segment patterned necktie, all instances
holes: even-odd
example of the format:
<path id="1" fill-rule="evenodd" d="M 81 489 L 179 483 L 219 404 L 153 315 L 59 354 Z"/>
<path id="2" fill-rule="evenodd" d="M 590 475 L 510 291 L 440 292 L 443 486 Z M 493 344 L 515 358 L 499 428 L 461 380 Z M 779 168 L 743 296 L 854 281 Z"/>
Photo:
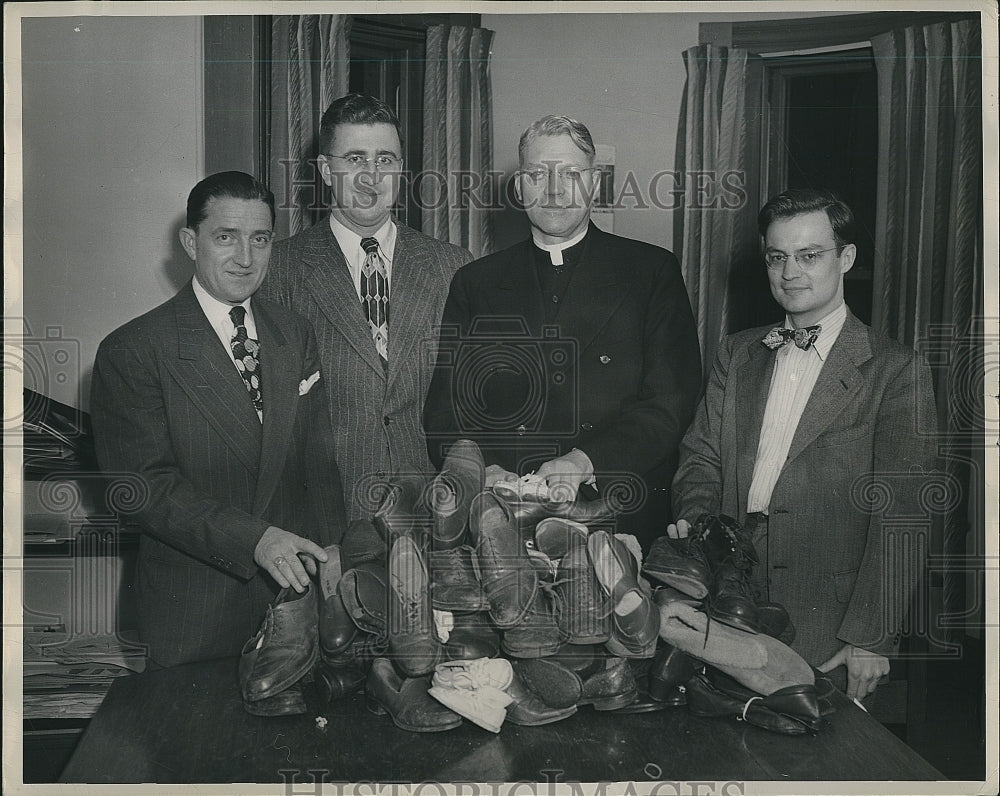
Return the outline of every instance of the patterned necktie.
<path id="1" fill-rule="evenodd" d="M 237 368 L 242 376 L 258 415 L 262 417 L 262 389 L 259 354 L 260 348 L 259 341 L 248 337 L 245 321 L 246 309 L 242 306 L 236 306 L 231 309 L 229 314 L 235 327 L 235 332 L 231 342 L 231 349 Z"/>
<path id="2" fill-rule="evenodd" d="M 800 349 L 806 350 L 815 343 L 821 331 L 821 325 L 815 325 L 796 329 L 791 329 L 779 327 L 770 330 L 760 342 L 773 351 L 791 341 Z"/>
<path id="3" fill-rule="evenodd" d="M 375 238 L 367 237 L 360 241 L 366 255 L 361 271 L 360 288 L 362 305 L 379 355 L 386 363 L 388 358 L 388 328 L 389 296 L 387 275 L 385 263 L 379 252 L 379 244 Z"/>

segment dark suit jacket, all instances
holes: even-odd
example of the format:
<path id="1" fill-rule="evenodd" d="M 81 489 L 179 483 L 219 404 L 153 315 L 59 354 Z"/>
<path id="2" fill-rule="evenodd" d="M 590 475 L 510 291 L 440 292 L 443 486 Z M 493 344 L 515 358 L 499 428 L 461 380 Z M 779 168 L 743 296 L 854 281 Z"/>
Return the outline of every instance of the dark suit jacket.
<path id="1" fill-rule="evenodd" d="M 935 416 L 928 372 L 919 375 L 913 352 L 874 332 L 850 314 L 821 371 L 798 426 L 770 502 L 768 542 L 760 552 L 762 576 L 770 579 L 770 598 L 786 606 L 798 633 L 793 645 L 811 665 L 822 664 L 846 642 L 884 655 L 894 651 L 902 616 L 911 595 L 919 562 L 904 558 L 916 540 L 892 533 L 901 526 L 884 522 L 886 517 L 925 516 L 918 496 L 934 466 L 934 435 L 918 435 L 915 418 Z M 681 461 L 674 483 L 674 514 L 692 520 L 701 512 L 724 513 L 745 520 L 748 494 L 776 354 L 759 342 L 770 326 L 732 334 L 723 341 L 702 403 L 681 447 Z"/>
<path id="2" fill-rule="evenodd" d="M 464 436 L 479 442 L 487 461 L 521 474 L 576 447 L 588 454 L 598 475 L 598 487 L 624 508 L 621 530 L 636 534 L 644 545 L 663 532 L 669 518 L 668 490 L 676 461 L 677 446 L 690 421 L 700 389 L 701 373 L 697 334 L 677 261 L 672 253 L 653 245 L 608 234 L 591 225 L 582 253 L 551 328 L 546 328 L 542 294 L 527 241 L 469 264 L 454 277 L 444 312 L 439 363 L 427 403 L 426 424 L 432 459 L 439 464 L 448 445 Z"/>
<path id="3" fill-rule="evenodd" d="M 93 375 L 91 408 L 99 461 L 104 471 L 136 474 L 148 489 L 144 499 L 137 497 L 135 516 L 145 531 L 140 541 L 138 581 L 140 631 L 154 661 L 165 666 L 239 653 L 243 643 L 255 633 L 276 585 L 253 561 L 254 548 L 269 524 L 328 545 L 339 540 L 346 524 L 337 468 L 331 457 L 323 378 L 302 396 L 299 383 L 320 369 L 315 340 L 307 322 L 286 309 L 254 298 L 251 302 L 261 348 L 264 408 L 263 424 L 258 419 L 243 381 L 188 285 L 172 299 L 111 333 L 99 347 Z"/>
<path id="4" fill-rule="evenodd" d="M 472 257 L 465 249 L 435 240 L 398 223 L 390 292 L 388 369 L 381 364 L 346 263 L 326 218 L 307 230 L 274 245 L 268 274 L 259 293 L 302 314 L 310 321 L 316 333 L 333 426 L 335 453 L 342 477 L 349 518 L 370 517 L 378 507 L 376 484 L 388 475 L 411 470 L 426 473 L 431 469 L 421 425 L 421 414 L 434 363 L 437 340 L 436 332 L 451 276 Z"/>

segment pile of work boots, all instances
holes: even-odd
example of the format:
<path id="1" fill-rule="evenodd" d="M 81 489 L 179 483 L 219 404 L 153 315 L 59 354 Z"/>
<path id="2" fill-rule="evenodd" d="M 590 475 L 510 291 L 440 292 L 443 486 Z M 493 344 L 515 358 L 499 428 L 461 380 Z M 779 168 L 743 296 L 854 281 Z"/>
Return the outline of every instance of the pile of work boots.
<path id="1" fill-rule="evenodd" d="M 646 575 L 662 585 L 654 594 L 661 613 L 660 635 L 675 660 L 673 675 L 688 678 L 684 684 L 687 706 L 694 715 L 733 718 L 782 734 L 800 734 L 819 731 L 822 717 L 833 711 L 829 698 L 833 683 L 816 673 L 789 645 L 794 639 L 795 629 L 781 604 L 757 601 L 753 593 L 752 569 L 759 559 L 749 534 L 734 520 L 724 515 L 701 515 L 685 539 L 657 538 L 642 569 Z"/>
<path id="2" fill-rule="evenodd" d="M 372 518 L 353 522 L 341 544 L 327 548 L 328 561 L 320 565 L 316 584 L 300 594 L 286 588 L 268 610 L 260 632 L 245 645 L 239 668 L 244 708 L 256 715 L 287 715 L 307 712 L 301 685 L 311 680 L 325 703 L 364 689 L 369 709 L 411 732 L 435 732 L 459 727 L 463 717 L 497 733 L 504 721 L 520 725 L 542 725 L 569 717 L 585 704 L 604 711 L 639 712 L 686 704 L 706 690 L 713 696 L 702 713 L 723 716 L 721 694 L 732 704 L 745 686 L 738 671 L 732 683 L 708 679 L 696 644 L 682 632 L 674 642 L 663 630 L 693 620 L 682 613 L 712 604 L 712 617 L 748 639 L 782 612 L 740 601 L 743 577 L 728 571 L 752 560 L 739 535 L 696 531 L 688 541 L 655 544 L 643 571 L 666 584 L 655 591 L 639 576 L 641 553 L 633 538 L 614 534 L 614 513 L 602 502 L 562 504 L 547 499 L 544 485 L 529 478 L 485 488 L 485 467 L 479 447 L 465 440 L 455 443 L 435 479 L 404 475 L 391 478 Z M 715 658 L 735 654 L 715 627 L 698 639 Z M 744 718 L 772 709 L 757 698 Z M 730 542 L 726 556 L 720 554 L 724 538 Z"/>

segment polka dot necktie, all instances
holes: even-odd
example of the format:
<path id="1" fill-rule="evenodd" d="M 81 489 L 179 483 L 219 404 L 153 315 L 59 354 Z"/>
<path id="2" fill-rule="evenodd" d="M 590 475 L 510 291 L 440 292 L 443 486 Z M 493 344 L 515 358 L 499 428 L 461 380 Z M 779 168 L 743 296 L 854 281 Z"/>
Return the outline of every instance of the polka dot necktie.
<path id="1" fill-rule="evenodd" d="M 361 239 L 361 245 L 366 255 L 361 271 L 360 288 L 362 306 L 367 320 L 379 355 L 385 364 L 388 358 L 388 324 L 389 298 L 387 272 L 384 260 L 380 254 L 378 241 L 371 237 Z"/>
<path id="2" fill-rule="evenodd" d="M 246 309 L 242 306 L 234 306 L 229 313 L 235 328 L 235 332 L 231 342 L 231 350 L 237 367 L 243 379 L 259 417 L 262 417 L 262 389 L 259 354 L 260 350 L 259 341 L 249 337 L 245 324 Z"/>

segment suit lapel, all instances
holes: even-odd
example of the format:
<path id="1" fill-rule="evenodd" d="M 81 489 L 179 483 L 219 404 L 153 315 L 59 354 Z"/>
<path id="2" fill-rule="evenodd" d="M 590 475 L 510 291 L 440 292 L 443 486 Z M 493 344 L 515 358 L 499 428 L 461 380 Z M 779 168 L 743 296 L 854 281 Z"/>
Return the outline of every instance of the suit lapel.
<path id="1" fill-rule="evenodd" d="M 578 342 L 580 353 L 586 349 L 622 303 L 628 291 L 628 285 L 610 252 L 608 237 L 591 223 L 581 257 L 577 264 L 566 291 L 565 297 L 555 318 L 563 338 L 573 339 Z"/>
<path id="2" fill-rule="evenodd" d="M 417 237 L 409 228 L 397 223 L 397 237 L 393 255 L 389 310 L 388 371 L 387 377 L 390 384 L 412 358 L 423 358 L 422 346 L 431 341 L 424 340 L 424 330 L 431 329 L 439 320 L 432 317 L 436 303 L 429 300 L 429 287 L 428 270 L 431 266 L 424 250 L 419 244 Z"/>
<path id="3" fill-rule="evenodd" d="M 491 314 L 502 317 L 523 318 L 528 327 L 527 332 L 534 337 L 540 337 L 545 317 L 540 286 L 531 256 L 529 239 L 509 249 L 509 259 L 496 285 L 496 289 L 489 298 Z"/>
<path id="4" fill-rule="evenodd" d="M 249 470 L 255 472 L 259 466 L 261 438 L 261 425 L 243 381 L 200 306 L 189 283 L 178 295 L 175 306 L 178 341 L 178 359 L 166 362 L 173 376 L 192 402 Z"/>
<path id="5" fill-rule="evenodd" d="M 320 228 L 303 249 L 303 257 L 313 264 L 313 268 L 305 284 L 319 308 L 363 361 L 384 378 L 385 374 L 360 302 L 352 281 L 345 258 L 329 226 L 330 221 L 326 218 L 315 226 Z M 392 332 L 391 321 L 394 310 L 390 303 L 390 347 Z"/>
<path id="6" fill-rule="evenodd" d="M 727 378 L 736 380 L 736 450 L 741 452 L 737 467 L 737 475 L 741 494 L 745 494 L 751 482 L 760 436 L 764 414 L 776 360 L 775 353 L 760 342 L 760 338 L 755 336 L 734 353 Z"/>
<path id="7" fill-rule="evenodd" d="M 263 409 L 262 441 L 260 451 L 260 466 L 253 508 L 254 514 L 262 514 L 273 495 L 283 469 L 292 434 L 298 395 L 298 384 L 301 377 L 300 353 L 293 350 L 275 321 L 267 312 L 262 302 L 254 302 L 253 307 L 254 317 L 261 346 L 261 368 L 263 388 Z"/>
<path id="8" fill-rule="evenodd" d="M 857 366 L 870 359 L 872 355 L 866 327 L 849 311 L 847 319 L 822 368 L 802 415 L 791 444 L 786 462 L 792 461 L 828 427 L 852 399 L 864 383 Z"/>

